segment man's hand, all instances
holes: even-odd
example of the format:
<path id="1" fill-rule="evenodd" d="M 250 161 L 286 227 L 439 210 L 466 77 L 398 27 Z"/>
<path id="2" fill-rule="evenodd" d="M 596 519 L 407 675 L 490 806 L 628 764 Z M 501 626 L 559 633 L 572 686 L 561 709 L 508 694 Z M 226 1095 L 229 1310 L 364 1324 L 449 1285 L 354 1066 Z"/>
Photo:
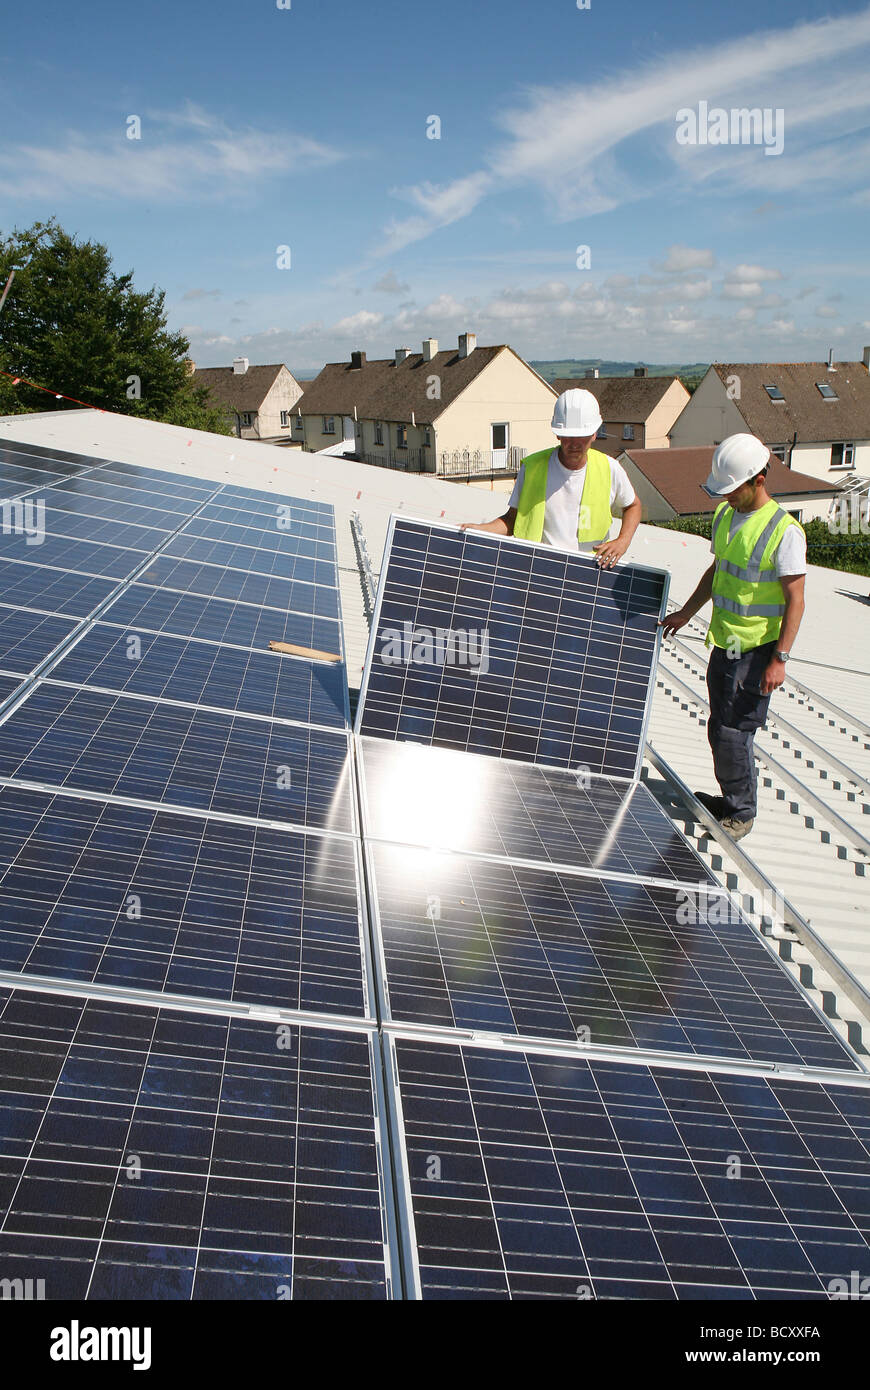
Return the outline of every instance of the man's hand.
<path id="1" fill-rule="evenodd" d="M 621 537 L 617 537 L 593 547 L 598 565 L 604 568 L 612 568 L 615 563 L 627 551 L 629 542 Z"/>
<path id="2" fill-rule="evenodd" d="M 760 685 L 762 695 L 769 695 L 783 684 L 785 677 L 785 663 L 777 657 L 773 657 L 766 669 L 762 678 Z"/>
<path id="3" fill-rule="evenodd" d="M 669 614 L 664 618 L 659 620 L 659 625 L 663 631 L 663 637 L 667 637 L 672 636 L 689 622 L 694 615 L 682 608 Z"/>

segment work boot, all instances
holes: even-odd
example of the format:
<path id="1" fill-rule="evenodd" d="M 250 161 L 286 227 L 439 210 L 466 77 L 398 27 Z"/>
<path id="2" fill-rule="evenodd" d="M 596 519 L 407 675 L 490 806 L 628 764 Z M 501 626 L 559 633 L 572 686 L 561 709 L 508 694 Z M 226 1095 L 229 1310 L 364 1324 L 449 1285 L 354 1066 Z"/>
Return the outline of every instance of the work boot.
<path id="1" fill-rule="evenodd" d="M 722 819 L 720 823 L 722 827 L 735 842 L 740 840 L 748 834 L 752 829 L 754 825 L 754 817 L 748 820 L 739 820 L 730 816 Z"/>
<path id="2" fill-rule="evenodd" d="M 727 813 L 727 808 L 725 800 L 722 796 L 703 792 L 695 792 L 696 799 L 707 809 L 711 812 L 715 819 L 721 821 Z"/>

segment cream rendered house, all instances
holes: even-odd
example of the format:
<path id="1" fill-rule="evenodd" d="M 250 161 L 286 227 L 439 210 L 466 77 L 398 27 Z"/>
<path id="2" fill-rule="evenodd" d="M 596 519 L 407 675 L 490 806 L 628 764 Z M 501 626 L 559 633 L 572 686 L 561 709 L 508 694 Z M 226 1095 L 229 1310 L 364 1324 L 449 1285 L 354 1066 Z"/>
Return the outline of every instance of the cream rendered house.
<path id="1" fill-rule="evenodd" d="M 191 364 L 194 384 L 207 386 L 215 401 L 224 406 L 230 414 L 238 437 L 288 445 L 292 442 L 292 411 L 302 393 L 302 388 L 284 364 L 259 365 L 251 366 L 247 357 L 235 358 L 232 367 L 198 368 Z"/>
<path id="2" fill-rule="evenodd" d="M 762 364 L 754 363 L 712 364 L 670 432 L 671 448 L 714 445 L 735 432 L 749 432 L 761 438 L 778 458 L 797 471 L 839 486 L 870 475 L 870 346 L 864 348 L 863 361 L 825 362 Z"/>
<path id="3" fill-rule="evenodd" d="M 424 340 L 420 354 L 399 347 L 393 358 L 368 361 L 362 350 L 352 352 L 349 362 L 328 363 L 295 405 L 291 436 L 310 451 L 318 451 L 346 439 L 355 457 L 374 465 L 459 478 L 515 475 L 523 456 L 554 443 L 550 425 L 556 393 L 549 384 L 507 345 L 477 347 L 475 334 L 461 334 L 456 349 L 439 350 L 437 339 Z"/>

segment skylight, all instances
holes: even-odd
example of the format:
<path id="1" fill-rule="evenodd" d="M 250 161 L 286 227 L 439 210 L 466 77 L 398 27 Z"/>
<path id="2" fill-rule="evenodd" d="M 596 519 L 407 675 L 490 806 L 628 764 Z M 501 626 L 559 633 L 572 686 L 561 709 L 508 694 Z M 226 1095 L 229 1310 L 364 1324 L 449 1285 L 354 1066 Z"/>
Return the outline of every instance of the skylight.
<path id="1" fill-rule="evenodd" d="M 765 385 L 764 388 L 768 395 L 771 401 L 784 401 L 784 396 L 780 388 L 775 385 Z"/>
<path id="2" fill-rule="evenodd" d="M 817 382 L 816 385 L 820 393 L 825 400 L 838 400 L 838 396 L 831 386 L 826 382 Z"/>

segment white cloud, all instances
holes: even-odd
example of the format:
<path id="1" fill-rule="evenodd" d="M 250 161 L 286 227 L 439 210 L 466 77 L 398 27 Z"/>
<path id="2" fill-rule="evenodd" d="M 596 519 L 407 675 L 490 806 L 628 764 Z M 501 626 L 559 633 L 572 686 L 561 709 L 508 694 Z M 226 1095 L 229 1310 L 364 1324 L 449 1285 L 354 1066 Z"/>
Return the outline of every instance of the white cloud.
<path id="1" fill-rule="evenodd" d="M 730 281 L 743 282 L 759 282 L 772 279 L 783 279 L 780 270 L 766 268 L 759 265 L 739 264 L 728 271 L 726 279 Z"/>
<path id="2" fill-rule="evenodd" d="M 333 331 L 341 335 L 365 333 L 379 326 L 384 322 L 384 314 L 362 310 L 355 314 L 341 319 L 333 325 Z"/>
<path id="3" fill-rule="evenodd" d="M 219 289 L 207 290 L 200 288 L 195 288 L 185 292 L 182 296 L 182 302 L 187 301 L 199 300 L 207 298 L 218 298 L 222 295 Z"/>
<path id="4" fill-rule="evenodd" d="M 715 264 L 715 256 L 712 249 L 693 248 L 680 244 L 674 244 L 669 247 L 665 260 L 661 262 L 653 262 L 653 268 L 665 273 L 680 273 L 691 270 L 713 268 Z"/>
<path id="5" fill-rule="evenodd" d="M 827 305 L 818 305 L 815 310 L 815 316 L 827 319 L 833 319 L 839 316 L 837 310 Z"/>
<path id="6" fill-rule="evenodd" d="M 8 141 L 0 151 L 0 191 L 8 197 L 45 198 L 79 197 L 141 200 L 186 201 L 250 195 L 260 181 L 334 163 L 343 157 L 337 149 L 289 130 L 228 130 L 219 119 L 190 104 L 179 113 L 155 113 L 143 119 L 141 140 L 128 140 L 122 127 L 117 134 L 97 136 L 72 130 L 58 145 L 16 145 Z"/>
<path id="7" fill-rule="evenodd" d="M 408 284 L 400 282 L 392 270 L 382 275 L 372 287 L 374 291 L 382 293 L 397 294 L 403 294 L 408 292 L 410 288 Z"/>

